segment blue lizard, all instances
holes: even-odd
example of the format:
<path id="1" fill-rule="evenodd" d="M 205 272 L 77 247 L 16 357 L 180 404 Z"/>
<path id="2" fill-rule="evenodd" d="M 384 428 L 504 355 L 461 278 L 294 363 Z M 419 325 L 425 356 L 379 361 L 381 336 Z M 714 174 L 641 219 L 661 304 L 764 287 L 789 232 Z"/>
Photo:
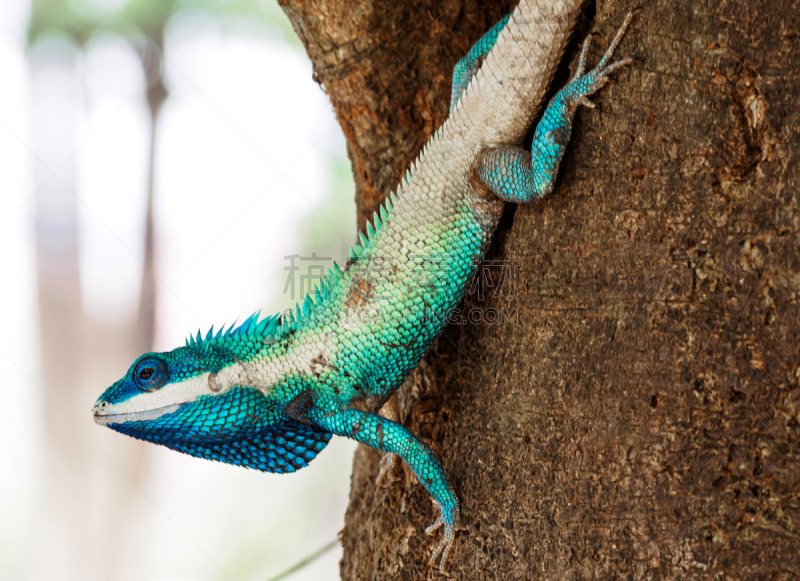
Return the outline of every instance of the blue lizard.
<path id="1" fill-rule="evenodd" d="M 336 434 L 401 457 L 416 475 L 439 509 L 439 518 L 426 532 L 444 531 L 429 560 L 443 568 L 452 546 L 459 516 L 459 501 L 435 453 L 403 426 L 376 413 L 416 367 L 460 301 L 496 227 L 505 202 L 530 203 L 551 191 L 570 135 L 574 114 L 580 105 L 593 106 L 586 98 L 605 84 L 610 73 L 632 60 L 609 61 L 632 17 L 630 13 L 595 69 L 585 72 L 588 40 L 584 43 L 575 77 L 552 99 L 535 130 L 530 153 L 519 147 L 548 87 L 577 15 L 580 0 L 522 0 L 518 8 L 480 39 L 455 68 L 450 117 L 429 142 L 394 194 L 386 201 L 353 248 L 346 269 L 335 266 L 292 315 L 261 318 L 257 312 L 238 326 L 189 337 L 185 345 L 167 353 L 146 353 L 133 362 L 126 374 L 102 394 L 93 409 L 95 420 L 119 432 L 196 456 L 275 473 L 293 472 L 307 465 Z"/>

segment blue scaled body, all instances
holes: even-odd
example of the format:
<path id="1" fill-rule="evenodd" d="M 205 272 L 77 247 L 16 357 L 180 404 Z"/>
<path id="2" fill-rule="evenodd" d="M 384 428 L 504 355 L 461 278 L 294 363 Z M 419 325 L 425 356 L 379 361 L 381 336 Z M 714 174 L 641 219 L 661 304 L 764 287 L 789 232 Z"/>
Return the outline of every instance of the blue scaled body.
<path id="1" fill-rule="evenodd" d="M 136 360 L 124 376 L 101 395 L 93 409 L 96 421 L 125 434 L 199 457 L 276 473 L 292 472 L 308 465 L 334 435 L 344 436 L 399 457 L 410 467 L 439 508 L 439 518 L 427 531 L 443 530 L 430 560 L 443 566 L 452 545 L 459 516 L 459 502 L 438 458 L 427 445 L 402 426 L 377 412 L 419 363 L 461 299 L 495 229 L 505 202 L 527 203 L 551 192 L 578 105 L 589 105 L 588 97 L 605 83 L 611 71 L 631 61 L 607 62 L 630 20 L 630 15 L 596 68 L 585 73 L 586 44 L 582 51 L 576 76 L 550 103 L 535 131 L 531 152 L 519 147 L 549 85 L 581 2 L 577 0 L 523 0 L 515 11 L 488 32 L 455 68 L 450 117 L 428 144 L 395 194 L 389 197 L 351 252 L 347 268 L 336 267 L 290 316 L 259 317 L 258 312 L 238 326 L 189 337 L 184 346 L 165 353 L 147 353 Z"/>

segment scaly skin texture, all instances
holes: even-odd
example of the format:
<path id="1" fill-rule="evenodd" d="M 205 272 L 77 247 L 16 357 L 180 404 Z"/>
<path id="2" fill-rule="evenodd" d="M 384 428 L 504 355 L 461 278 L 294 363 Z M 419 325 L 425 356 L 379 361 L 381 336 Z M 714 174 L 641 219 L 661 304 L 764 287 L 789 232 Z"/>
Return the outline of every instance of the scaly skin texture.
<path id="1" fill-rule="evenodd" d="M 485 35 L 455 69 L 451 116 L 426 147 L 393 198 L 382 208 L 352 251 L 346 270 L 335 268 L 294 316 L 260 319 L 256 313 L 235 329 L 190 338 L 185 346 L 168 353 L 147 353 L 134 362 L 126 375 L 102 394 L 94 409 L 96 421 L 123 433 L 193 455 L 271 472 L 291 472 L 308 464 L 335 433 L 401 457 L 432 496 L 441 514 L 427 532 L 444 529 L 430 560 L 444 567 L 459 519 L 459 503 L 439 461 L 429 447 L 400 425 L 376 413 L 418 364 L 463 296 L 501 215 L 504 201 L 529 202 L 551 191 L 568 140 L 574 113 L 607 79 L 608 73 L 630 61 L 607 62 L 630 19 L 630 15 L 596 69 L 584 74 L 585 48 L 575 78 L 553 99 L 535 132 L 532 153 L 518 147 L 539 107 L 567 39 L 580 3 L 576 0 L 524 0 L 515 11 Z"/>

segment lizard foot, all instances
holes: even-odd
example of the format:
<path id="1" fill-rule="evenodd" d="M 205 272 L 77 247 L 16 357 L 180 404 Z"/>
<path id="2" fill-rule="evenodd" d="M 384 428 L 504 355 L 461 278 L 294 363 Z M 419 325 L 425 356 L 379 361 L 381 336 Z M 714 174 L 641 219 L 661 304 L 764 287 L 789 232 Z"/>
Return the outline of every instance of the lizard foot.
<path id="1" fill-rule="evenodd" d="M 376 486 L 390 486 L 392 483 L 392 476 L 397 457 L 397 455 L 387 451 L 382 458 L 380 464 L 380 469 L 376 481 Z"/>
<path id="2" fill-rule="evenodd" d="M 628 13 L 625 19 L 605 53 L 594 69 L 585 73 L 587 57 L 591 36 L 584 41 L 579 59 L 578 68 L 574 76 L 566 88 L 566 98 L 576 106 L 581 105 L 594 109 L 594 104 L 586 98 L 601 88 L 608 82 L 610 74 L 617 69 L 632 63 L 634 59 L 629 57 L 613 62 L 609 62 L 638 9 Z"/>
<path id="3" fill-rule="evenodd" d="M 434 500 L 434 504 L 436 505 L 440 512 L 439 516 L 435 522 L 425 530 L 426 535 L 431 535 L 440 528 L 444 528 L 442 538 L 435 548 L 429 562 L 430 565 L 434 565 L 438 558 L 439 562 L 439 569 L 443 574 L 445 571 L 445 563 L 453 544 L 455 534 L 455 530 L 458 525 L 458 510 L 457 506 L 452 509 L 445 511 L 440 503 Z"/>

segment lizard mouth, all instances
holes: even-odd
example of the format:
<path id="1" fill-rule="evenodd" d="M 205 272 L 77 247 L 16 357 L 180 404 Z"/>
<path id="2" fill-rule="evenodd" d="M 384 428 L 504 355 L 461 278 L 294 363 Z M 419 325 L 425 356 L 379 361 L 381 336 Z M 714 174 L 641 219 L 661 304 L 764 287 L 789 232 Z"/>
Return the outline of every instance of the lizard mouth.
<path id="1" fill-rule="evenodd" d="M 139 421 L 151 421 L 157 419 L 161 416 L 175 412 L 182 404 L 176 404 L 151 410 L 147 410 L 119 413 L 107 413 L 108 406 L 95 406 L 94 413 L 94 419 L 97 424 L 109 426 L 108 425 Z"/>

